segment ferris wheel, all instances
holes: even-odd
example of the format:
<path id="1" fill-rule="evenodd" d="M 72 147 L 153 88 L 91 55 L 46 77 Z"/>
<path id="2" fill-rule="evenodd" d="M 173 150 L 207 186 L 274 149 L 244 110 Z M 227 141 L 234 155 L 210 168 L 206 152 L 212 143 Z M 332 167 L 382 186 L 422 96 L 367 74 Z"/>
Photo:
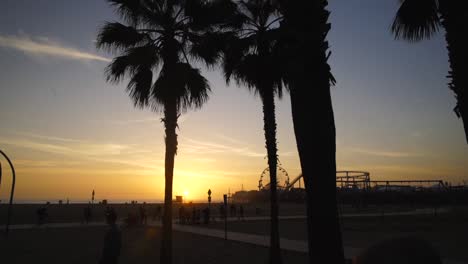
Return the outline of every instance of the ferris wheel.
<path id="1" fill-rule="evenodd" d="M 289 184 L 289 175 L 288 173 L 285 169 L 278 165 L 276 169 L 277 171 L 277 187 L 280 191 L 281 190 L 285 189 Z M 270 187 L 270 170 L 268 166 L 267 168 L 263 170 L 260 176 L 258 188 L 260 189 L 258 190 L 268 190 Z"/>

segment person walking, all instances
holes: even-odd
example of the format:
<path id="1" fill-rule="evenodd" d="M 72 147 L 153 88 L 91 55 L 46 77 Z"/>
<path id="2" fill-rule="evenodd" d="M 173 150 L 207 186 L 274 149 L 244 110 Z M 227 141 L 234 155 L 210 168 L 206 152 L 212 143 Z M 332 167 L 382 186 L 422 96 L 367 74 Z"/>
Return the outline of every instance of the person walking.
<path id="1" fill-rule="evenodd" d="M 113 208 L 109 208 L 106 213 L 106 221 L 109 226 L 109 228 L 105 234 L 104 243 L 102 254 L 99 264 L 117 264 L 121 249 L 121 232 L 116 223 L 117 217 L 116 213 Z"/>
<path id="2" fill-rule="evenodd" d="M 244 208 L 242 204 L 241 203 L 239 210 L 239 220 L 244 220 Z"/>
<path id="3" fill-rule="evenodd" d="M 84 222 L 85 224 L 89 224 L 89 223 L 91 219 L 92 214 L 90 204 L 88 204 L 84 209 Z"/>

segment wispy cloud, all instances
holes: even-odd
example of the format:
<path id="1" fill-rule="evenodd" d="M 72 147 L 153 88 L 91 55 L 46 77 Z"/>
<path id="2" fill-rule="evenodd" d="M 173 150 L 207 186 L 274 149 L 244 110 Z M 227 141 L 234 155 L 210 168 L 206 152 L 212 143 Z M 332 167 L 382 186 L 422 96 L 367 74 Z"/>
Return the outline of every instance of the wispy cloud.
<path id="1" fill-rule="evenodd" d="M 88 143 L 66 144 L 59 144 L 51 142 L 41 142 L 30 139 L 21 139 L 15 138 L 13 139 L 0 139 L 0 143 L 4 144 L 13 145 L 20 147 L 46 152 L 57 154 L 74 155 L 99 156 L 118 155 L 125 151 L 128 147 L 128 146 L 116 144 L 108 143 L 99 144 L 95 143 Z"/>
<path id="2" fill-rule="evenodd" d="M 136 119 L 118 120 L 116 120 L 106 121 L 113 125 L 125 125 L 146 124 L 162 124 L 162 120 L 163 118 L 162 116 L 152 117 Z M 187 114 L 180 116 L 178 120 L 178 125 L 179 125 L 183 124 L 188 118 L 189 116 L 190 115 Z M 103 121 L 99 121 L 95 120 L 98 122 L 102 122 Z"/>
<path id="3" fill-rule="evenodd" d="M 278 154 L 280 158 L 283 157 L 292 157 L 296 155 L 298 153 L 294 151 L 284 151 L 286 152 L 279 151 Z"/>
<path id="4" fill-rule="evenodd" d="M 253 150 L 254 147 L 240 140 L 222 135 L 218 134 L 215 134 L 216 137 L 224 141 L 225 142 L 218 142 L 197 140 L 181 136 L 179 137 L 184 141 L 182 145 L 181 150 L 187 153 L 206 154 L 215 154 L 222 153 L 237 154 L 242 156 L 253 157 L 261 157 L 265 158 L 267 156 L 266 149 L 264 152 L 260 151 Z M 293 156 L 297 153 L 293 151 L 279 151 L 278 154 L 281 157 L 289 157 Z"/>
<path id="5" fill-rule="evenodd" d="M 13 162 L 15 162 L 15 166 L 21 167 L 21 169 L 36 168 L 34 169 L 47 168 L 61 168 L 65 167 L 78 166 L 83 164 L 83 162 L 77 161 L 73 161 L 59 160 L 61 161 L 43 159 L 39 160 L 25 159 L 17 159 Z"/>
<path id="6" fill-rule="evenodd" d="M 246 143 L 238 139 L 237 139 L 230 137 L 227 136 L 222 134 L 216 133 L 215 132 L 215 136 L 223 140 L 239 145 L 245 145 Z"/>
<path id="7" fill-rule="evenodd" d="M 62 58 L 67 59 L 85 61 L 98 61 L 109 62 L 110 59 L 91 53 L 80 50 L 72 47 L 68 47 L 62 44 L 48 40 L 47 38 L 40 38 L 42 37 L 33 38 L 26 36 L 16 36 L 0 35 L 0 47 L 9 48 L 21 51 L 31 55 L 38 55 Z"/>
<path id="8" fill-rule="evenodd" d="M 422 137 L 422 133 L 418 131 L 413 131 L 411 134 L 412 137 L 418 138 Z"/>
<path id="9" fill-rule="evenodd" d="M 247 147 L 241 147 L 233 146 L 226 144 L 222 143 L 212 142 L 196 140 L 184 137 L 180 137 L 185 141 L 183 145 L 183 150 L 188 153 L 205 154 L 209 154 L 228 153 L 237 154 L 250 157 L 265 157 L 267 153 L 262 153 L 251 150 Z"/>
<path id="10" fill-rule="evenodd" d="M 357 148 L 351 148 L 350 151 L 352 152 L 369 155 L 373 156 L 377 156 L 391 158 L 411 158 L 424 156 L 424 155 L 420 153 L 406 152 L 402 152 L 382 151 L 365 149 Z"/>
<path id="11" fill-rule="evenodd" d="M 139 119 L 123 120 L 119 120 L 109 121 L 111 124 L 116 125 L 129 125 L 145 123 L 151 123 L 160 124 L 161 122 L 161 118 L 142 118 L 144 119 Z"/>
<path id="12" fill-rule="evenodd" d="M 246 146 L 247 148 L 251 147 L 251 145 L 246 143 L 246 142 L 239 139 L 234 138 L 221 134 L 216 133 L 215 136 L 223 140 L 231 143 L 235 145 Z M 278 151 L 278 155 L 281 157 L 291 157 L 297 154 L 297 152 L 295 151 Z M 265 154 L 262 154 L 262 156 L 266 156 L 267 155 L 265 151 Z"/>
<path id="13" fill-rule="evenodd" d="M 21 136 L 10 137 L 0 137 L 0 143 L 25 149 L 69 157 L 74 160 L 84 160 L 107 163 L 118 164 L 145 169 L 156 170 L 161 170 L 163 167 L 163 159 L 147 155 L 153 151 L 140 145 L 128 144 L 105 143 L 66 138 L 60 137 L 40 135 L 20 132 L 16 134 Z"/>
<path id="14" fill-rule="evenodd" d="M 446 177 L 446 175 L 452 175 L 457 172 L 456 169 L 452 168 L 448 166 L 441 166 L 425 167 L 414 165 L 405 166 L 393 165 L 372 165 L 371 170 L 379 172 L 376 176 L 377 178 L 381 177 L 381 174 L 384 174 L 387 179 L 396 179 L 410 175 L 413 177 L 416 176 L 416 179 L 425 179 L 423 180 L 432 179 L 440 179 Z"/>
<path id="15" fill-rule="evenodd" d="M 192 158 L 191 161 L 202 163 L 213 163 L 217 161 L 217 160 L 213 158 L 201 157 L 194 157 L 196 158 Z"/>
<path id="16" fill-rule="evenodd" d="M 30 133 L 22 132 L 17 132 L 16 134 L 28 137 L 30 137 L 45 140 L 63 142 L 77 142 L 75 143 L 83 142 L 82 140 L 72 139 L 59 137 L 47 136 Z"/>
<path id="17" fill-rule="evenodd" d="M 221 178 L 219 177 L 226 178 L 239 179 L 241 176 L 247 174 L 256 175 L 259 173 L 255 171 L 252 172 L 248 171 L 238 172 L 238 171 L 216 170 L 207 170 L 199 171 L 180 169 L 176 169 L 176 173 L 178 177 L 196 178 L 199 179 L 215 179 L 219 180 Z"/>

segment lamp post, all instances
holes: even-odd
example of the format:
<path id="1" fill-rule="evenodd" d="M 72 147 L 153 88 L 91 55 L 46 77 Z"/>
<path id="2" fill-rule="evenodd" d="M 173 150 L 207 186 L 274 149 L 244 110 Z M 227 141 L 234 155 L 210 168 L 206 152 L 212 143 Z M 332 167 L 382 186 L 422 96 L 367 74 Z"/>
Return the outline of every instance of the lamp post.
<path id="1" fill-rule="evenodd" d="M 225 208 L 223 213 L 224 220 L 225 226 L 224 224 L 225 230 L 225 240 L 227 240 L 227 206 L 228 198 L 227 194 L 224 194 L 223 196 L 224 204 L 224 208 Z"/>
<path id="2" fill-rule="evenodd" d="M 13 201 L 14 193 L 16 178 L 15 170 L 13 165 L 11 161 L 5 153 L 1 150 L 0 149 L 0 154 L 5 157 L 11 168 L 12 174 L 12 185 L 10 195 L 9 205 L 7 215 L 7 220 L 6 227 L 5 231 L 7 237 L 8 236 L 9 228 L 11 217 L 12 205 Z M 0 164 L 0 181 L 1 179 L 1 166 Z"/>
<path id="3" fill-rule="evenodd" d="M 207 223 L 211 222 L 210 221 L 211 209 L 211 189 L 209 189 L 207 193 L 208 195 L 208 210 Z"/>

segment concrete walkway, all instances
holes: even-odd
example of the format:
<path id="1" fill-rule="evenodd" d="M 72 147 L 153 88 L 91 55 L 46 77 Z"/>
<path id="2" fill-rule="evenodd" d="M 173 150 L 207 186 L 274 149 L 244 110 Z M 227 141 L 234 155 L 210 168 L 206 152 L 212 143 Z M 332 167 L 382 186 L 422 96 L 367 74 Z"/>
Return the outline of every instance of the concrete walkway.
<path id="1" fill-rule="evenodd" d="M 39 229 L 56 228 L 72 228 L 79 227 L 100 226 L 106 226 L 106 223 L 102 222 L 92 222 L 88 224 L 85 224 L 77 222 L 72 222 L 70 223 L 47 223 L 40 226 L 39 226 L 35 224 L 28 224 L 10 225 L 9 229 L 12 230 Z M 2 233 L 5 229 L 5 225 L 1 225 L 3 226 L 0 226 L 0 230 Z"/>
<path id="2" fill-rule="evenodd" d="M 199 235 L 224 239 L 225 235 L 224 230 L 188 225 L 179 225 L 174 220 L 173 230 L 181 232 L 186 232 Z M 227 239 L 233 241 L 263 246 L 268 247 L 270 243 L 270 236 L 233 232 L 227 232 Z M 35 229 L 60 228 L 84 227 L 95 226 L 105 226 L 106 224 L 102 222 L 93 222 L 88 224 L 76 223 L 52 223 L 39 226 L 31 224 L 17 225 L 11 225 L 10 230 Z M 308 251 L 307 241 L 299 240 L 294 240 L 281 238 L 281 248 L 285 250 L 307 253 Z M 418 210 L 420 211 L 388 213 L 386 216 L 393 215 L 408 215 L 433 213 L 433 210 Z M 345 247 L 345 254 L 346 258 L 351 258 L 359 254 L 362 250 L 362 249 L 350 247 Z M 376 212 L 375 214 L 352 214 L 342 215 L 342 217 L 382 216 Z M 250 221 L 269 220 L 269 217 L 246 217 L 243 221 Z M 284 220 L 291 219 L 304 219 L 306 216 L 281 216 L 280 219 Z M 468 264 L 467 262 L 455 261 L 445 259 L 443 263 L 446 264 Z M 158 221 L 149 221 L 148 226 L 153 226 L 160 227 L 161 223 Z M 228 221 L 238 221 L 238 218 L 228 218 Z M 0 230 L 4 230 L 5 226 L 0 226 Z"/>
<path id="3" fill-rule="evenodd" d="M 427 215 L 434 214 L 434 209 L 430 208 L 426 208 L 424 209 L 417 209 L 413 211 L 396 212 L 392 212 L 366 213 L 355 213 L 341 214 L 340 217 L 345 218 L 368 217 L 395 216 L 422 215 Z M 26 224 L 10 225 L 10 230 L 20 229 L 43 228 L 62 228 L 84 226 L 103 226 L 106 224 L 102 222 L 92 222 L 87 225 L 77 222 L 72 222 L 70 223 L 48 223 L 40 227 L 34 224 Z M 255 216 L 251 217 L 244 217 L 241 221 L 266 221 L 271 218 L 268 216 Z M 279 219 L 284 220 L 307 219 L 305 215 L 294 215 L 292 216 L 280 216 Z M 239 217 L 228 217 L 227 220 L 229 222 L 235 222 L 239 221 Z M 437 210 L 437 214 L 444 213 L 450 211 L 446 208 L 441 208 Z M 0 230 L 5 230 L 5 225 L 0 225 Z M 178 219 L 174 219 L 174 224 L 178 223 Z M 219 216 L 216 216 L 216 220 L 219 221 Z"/>
<path id="4" fill-rule="evenodd" d="M 269 247 L 270 243 L 270 238 L 269 236 L 250 234 L 245 233 L 233 232 L 227 231 L 227 239 L 233 241 Z M 205 228 L 187 225 L 180 225 L 176 224 L 172 226 L 174 230 L 182 232 L 186 232 L 200 235 L 224 239 L 225 238 L 225 234 L 224 230 L 208 228 Z M 307 241 L 286 239 L 282 237 L 280 240 L 281 248 L 285 250 L 295 251 L 304 253 L 308 253 L 308 246 Z M 360 250 L 355 248 L 345 248 L 345 254 L 348 259 L 360 252 Z M 161 226 L 158 223 L 157 226 Z"/>
<path id="5" fill-rule="evenodd" d="M 339 218 L 346 218 L 369 217 L 395 216 L 423 215 L 434 215 L 434 209 L 430 208 L 425 208 L 423 209 L 417 209 L 412 211 L 394 212 L 389 212 L 367 213 L 353 213 L 341 214 Z M 241 220 L 245 221 L 261 221 L 268 220 L 271 218 L 268 216 L 256 216 L 252 217 L 246 217 Z M 306 219 L 307 216 L 303 215 L 294 215 L 292 216 L 280 216 L 278 219 L 283 220 Z M 449 209 L 445 208 L 440 208 L 436 211 L 438 215 L 439 214 L 449 212 Z M 228 217 L 226 221 L 231 222 L 239 221 L 239 217 Z M 219 219 L 219 216 L 216 216 L 216 219 Z"/>
<path id="6" fill-rule="evenodd" d="M 233 241 L 269 247 L 270 243 L 270 237 L 268 236 L 251 234 L 235 232 L 231 232 L 227 231 L 227 240 Z M 181 232 L 186 232 L 206 236 L 224 239 L 225 238 L 225 234 L 224 230 L 208 228 L 204 228 L 195 226 L 174 224 L 172 229 Z M 280 240 L 281 248 L 285 250 L 307 253 L 308 251 L 308 245 L 307 241 L 299 240 L 294 240 L 281 238 Z M 363 249 L 351 247 L 345 247 L 344 249 L 345 257 L 349 259 L 360 254 L 363 250 Z M 445 264 L 468 264 L 467 262 L 456 261 L 444 259 L 443 262 Z M 161 223 L 155 223 L 154 226 L 161 226 Z"/>
<path id="7" fill-rule="evenodd" d="M 86 225 L 82 223 L 78 222 L 71 222 L 69 223 L 48 223 L 41 226 L 37 226 L 36 224 L 26 224 L 10 225 L 11 230 L 39 228 L 61 228 L 76 227 L 83 226 L 81 227 L 92 226 L 103 226 L 106 224 L 103 222 L 92 222 Z M 357 213 L 343 214 L 339 217 L 345 218 L 368 217 L 395 216 L 422 215 L 432 214 L 434 213 L 433 209 L 418 209 L 413 211 L 400 212 L 378 213 L 374 213 L 359 214 Z M 251 217 L 244 217 L 241 221 L 266 221 L 270 220 L 270 216 L 255 216 Z M 279 219 L 284 220 L 307 219 L 305 215 L 294 215 L 292 216 L 280 216 Z M 236 222 L 240 221 L 238 217 L 228 217 L 227 220 L 229 222 Z M 446 209 L 439 209 L 436 213 L 443 213 L 449 211 Z M 4 230 L 5 226 L 0 224 L 0 230 Z M 216 221 L 221 222 L 224 220 L 220 220 L 218 215 Z M 177 224 L 179 220 L 174 219 L 173 223 Z M 149 221 L 150 223 L 153 221 Z"/>

